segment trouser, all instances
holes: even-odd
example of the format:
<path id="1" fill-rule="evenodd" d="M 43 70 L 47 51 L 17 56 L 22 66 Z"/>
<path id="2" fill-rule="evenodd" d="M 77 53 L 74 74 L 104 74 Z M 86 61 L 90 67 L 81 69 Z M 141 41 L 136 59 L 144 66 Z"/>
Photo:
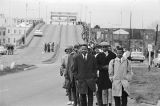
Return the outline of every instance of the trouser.
<path id="1" fill-rule="evenodd" d="M 71 87 L 70 89 L 66 89 L 67 94 L 69 101 L 72 101 L 72 96 Z"/>
<path id="2" fill-rule="evenodd" d="M 115 102 L 115 106 L 127 106 L 127 101 L 128 103 L 127 99 L 128 95 L 126 91 L 125 92 L 123 86 L 122 89 L 122 96 L 121 97 L 115 96 L 114 95 Z"/>
<path id="3" fill-rule="evenodd" d="M 93 106 L 93 91 L 88 87 L 88 94 L 80 94 L 80 106 Z M 88 100 L 87 100 L 87 97 L 88 97 Z M 87 102 L 88 101 L 88 103 Z M 87 105 L 88 104 L 88 105 Z"/>
<path id="4" fill-rule="evenodd" d="M 102 90 L 102 98 L 103 104 L 110 104 L 108 103 L 112 104 L 112 92 L 111 88 L 109 89 Z"/>
<path id="5" fill-rule="evenodd" d="M 98 90 L 96 94 L 98 105 L 98 106 L 102 106 L 103 105 L 102 98 L 102 90 L 99 86 L 98 89 Z"/>
<path id="6" fill-rule="evenodd" d="M 79 93 L 77 91 L 76 83 L 74 79 L 73 78 L 72 87 L 72 92 L 74 104 L 73 106 L 77 106 L 78 103 L 79 105 Z"/>

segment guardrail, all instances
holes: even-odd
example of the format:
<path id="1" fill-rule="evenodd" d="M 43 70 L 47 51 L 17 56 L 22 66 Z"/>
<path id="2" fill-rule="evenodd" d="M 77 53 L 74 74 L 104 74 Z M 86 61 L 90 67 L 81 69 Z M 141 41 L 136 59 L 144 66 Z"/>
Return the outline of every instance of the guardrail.
<path id="1" fill-rule="evenodd" d="M 33 28 L 39 27 L 36 29 L 40 29 L 44 24 L 44 22 L 40 22 L 42 23 L 37 23 L 33 25 L 28 29 L 26 33 L 26 38 L 28 38 L 30 33 L 35 29 Z M 20 49 L 25 47 L 30 44 L 28 43 L 31 42 L 32 38 L 31 36 L 31 38 L 27 44 L 28 45 L 23 45 L 23 41 L 24 43 L 23 39 L 24 40 L 26 41 L 27 40 L 23 37 L 25 36 L 24 34 L 17 42 L 17 46 L 21 46 L 17 48 L 19 48 Z M 27 42 L 25 42 L 25 43 L 26 43 Z"/>

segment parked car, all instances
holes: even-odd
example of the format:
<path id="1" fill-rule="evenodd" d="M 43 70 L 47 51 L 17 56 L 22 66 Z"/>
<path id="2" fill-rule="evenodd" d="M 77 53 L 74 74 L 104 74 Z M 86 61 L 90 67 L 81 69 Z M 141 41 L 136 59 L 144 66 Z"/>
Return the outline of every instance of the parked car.
<path id="1" fill-rule="evenodd" d="M 34 35 L 35 36 L 43 36 L 43 32 L 40 30 L 35 30 Z"/>
<path id="2" fill-rule="evenodd" d="M 0 54 L 2 55 L 6 55 L 7 54 L 7 50 L 4 46 L 0 46 Z"/>
<path id="3" fill-rule="evenodd" d="M 158 54 L 158 57 L 153 59 L 152 62 L 155 67 L 159 67 L 160 69 L 160 54 Z"/>
<path id="4" fill-rule="evenodd" d="M 145 57 L 142 52 L 131 52 L 131 61 L 138 61 L 143 62 L 145 59 Z"/>

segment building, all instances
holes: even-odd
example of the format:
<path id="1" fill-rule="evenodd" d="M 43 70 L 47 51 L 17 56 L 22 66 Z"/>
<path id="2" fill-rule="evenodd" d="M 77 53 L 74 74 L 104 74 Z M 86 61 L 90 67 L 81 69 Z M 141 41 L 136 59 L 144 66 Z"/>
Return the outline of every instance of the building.
<path id="1" fill-rule="evenodd" d="M 99 42 L 97 43 L 104 41 L 106 41 L 111 45 L 115 47 L 116 46 L 121 46 L 125 48 L 130 48 L 131 51 L 140 51 L 145 53 L 146 51 L 147 53 L 148 44 L 152 44 L 154 48 L 155 42 L 155 37 L 156 33 L 154 29 L 131 29 L 131 30 L 128 28 L 102 28 L 96 29 L 92 28 L 92 33 L 91 38 L 96 40 L 96 42 Z M 160 45 L 159 41 L 158 39 L 157 41 L 157 45 Z M 159 39 L 159 37 L 157 38 Z M 130 41 L 130 45 L 129 43 Z"/>
<path id="2" fill-rule="evenodd" d="M 6 43 L 6 28 L 4 27 L 0 27 L 0 45 L 2 45 Z"/>
<path id="3" fill-rule="evenodd" d="M 4 45 L 8 44 L 12 44 L 16 46 L 18 45 L 18 42 L 17 41 L 23 37 L 25 33 L 26 33 L 30 30 L 28 29 L 32 30 L 36 24 L 37 25 L 39 23 L 43 22 L 43 19 L 38 19 L 40 18 L 36 19 L 30 18 L 25 19 L 27 18 L 10 18 L 6 17 L 2 14 L 0 14 L 0 44 Z"/>
<path id="4" fill-rule="evenodd" d="M 6 19 L 4 14 L 0 14 L 0 26 L 5 26 L 6 24 Z"/>
<path id="5" fill-rule="evenodd" d="M 19 27 L 21 26 L 17 27 L 19 26 L 13 26 L 15 27 L 11 26 L 13 27 L 9 26 L 7 27 L 6 28 L 6 35 L 5 40 L 6 40 L 5 44 L 11 44 L 17 46 L 17 42 L 16 41 L 20 39 L 21 37 L 22 39 L 22 37 L 28 29 L 30 27 Z"/>
<path id="6" fill-rule="evenodd" d="M 129 32 L 126 31 L 122 29 L 120 29 L 113 32 L 113 41 L 114 41 L 112 45 L 115 47 L 118 46 L 120 46 L 124 48 L 128 48 L 128 46 L 129 40 L 128 42 L 129 36 Z"/>
<path id="7" fill-rule="evenodd" d="M 112 41 L 111 38 L 112 32 L 108 29 L 104 28 L 96 29 L 98 28 L 91 28 L 91 37 L 90 38 L 91 40 L 96 42 L 99 43 L 103 41 L 108 42 L 110 45 Z"/>

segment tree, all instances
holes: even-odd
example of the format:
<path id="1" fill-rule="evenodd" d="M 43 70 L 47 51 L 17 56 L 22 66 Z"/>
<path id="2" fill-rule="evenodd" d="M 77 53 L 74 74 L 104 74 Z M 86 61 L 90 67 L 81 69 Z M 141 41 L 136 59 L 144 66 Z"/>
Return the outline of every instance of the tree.
<path id="1" fill-rule="evenodd" d="M 100 29 L 100 26 L 99 25 L 95 25 L 94 28 L 95 29 Z"/>

